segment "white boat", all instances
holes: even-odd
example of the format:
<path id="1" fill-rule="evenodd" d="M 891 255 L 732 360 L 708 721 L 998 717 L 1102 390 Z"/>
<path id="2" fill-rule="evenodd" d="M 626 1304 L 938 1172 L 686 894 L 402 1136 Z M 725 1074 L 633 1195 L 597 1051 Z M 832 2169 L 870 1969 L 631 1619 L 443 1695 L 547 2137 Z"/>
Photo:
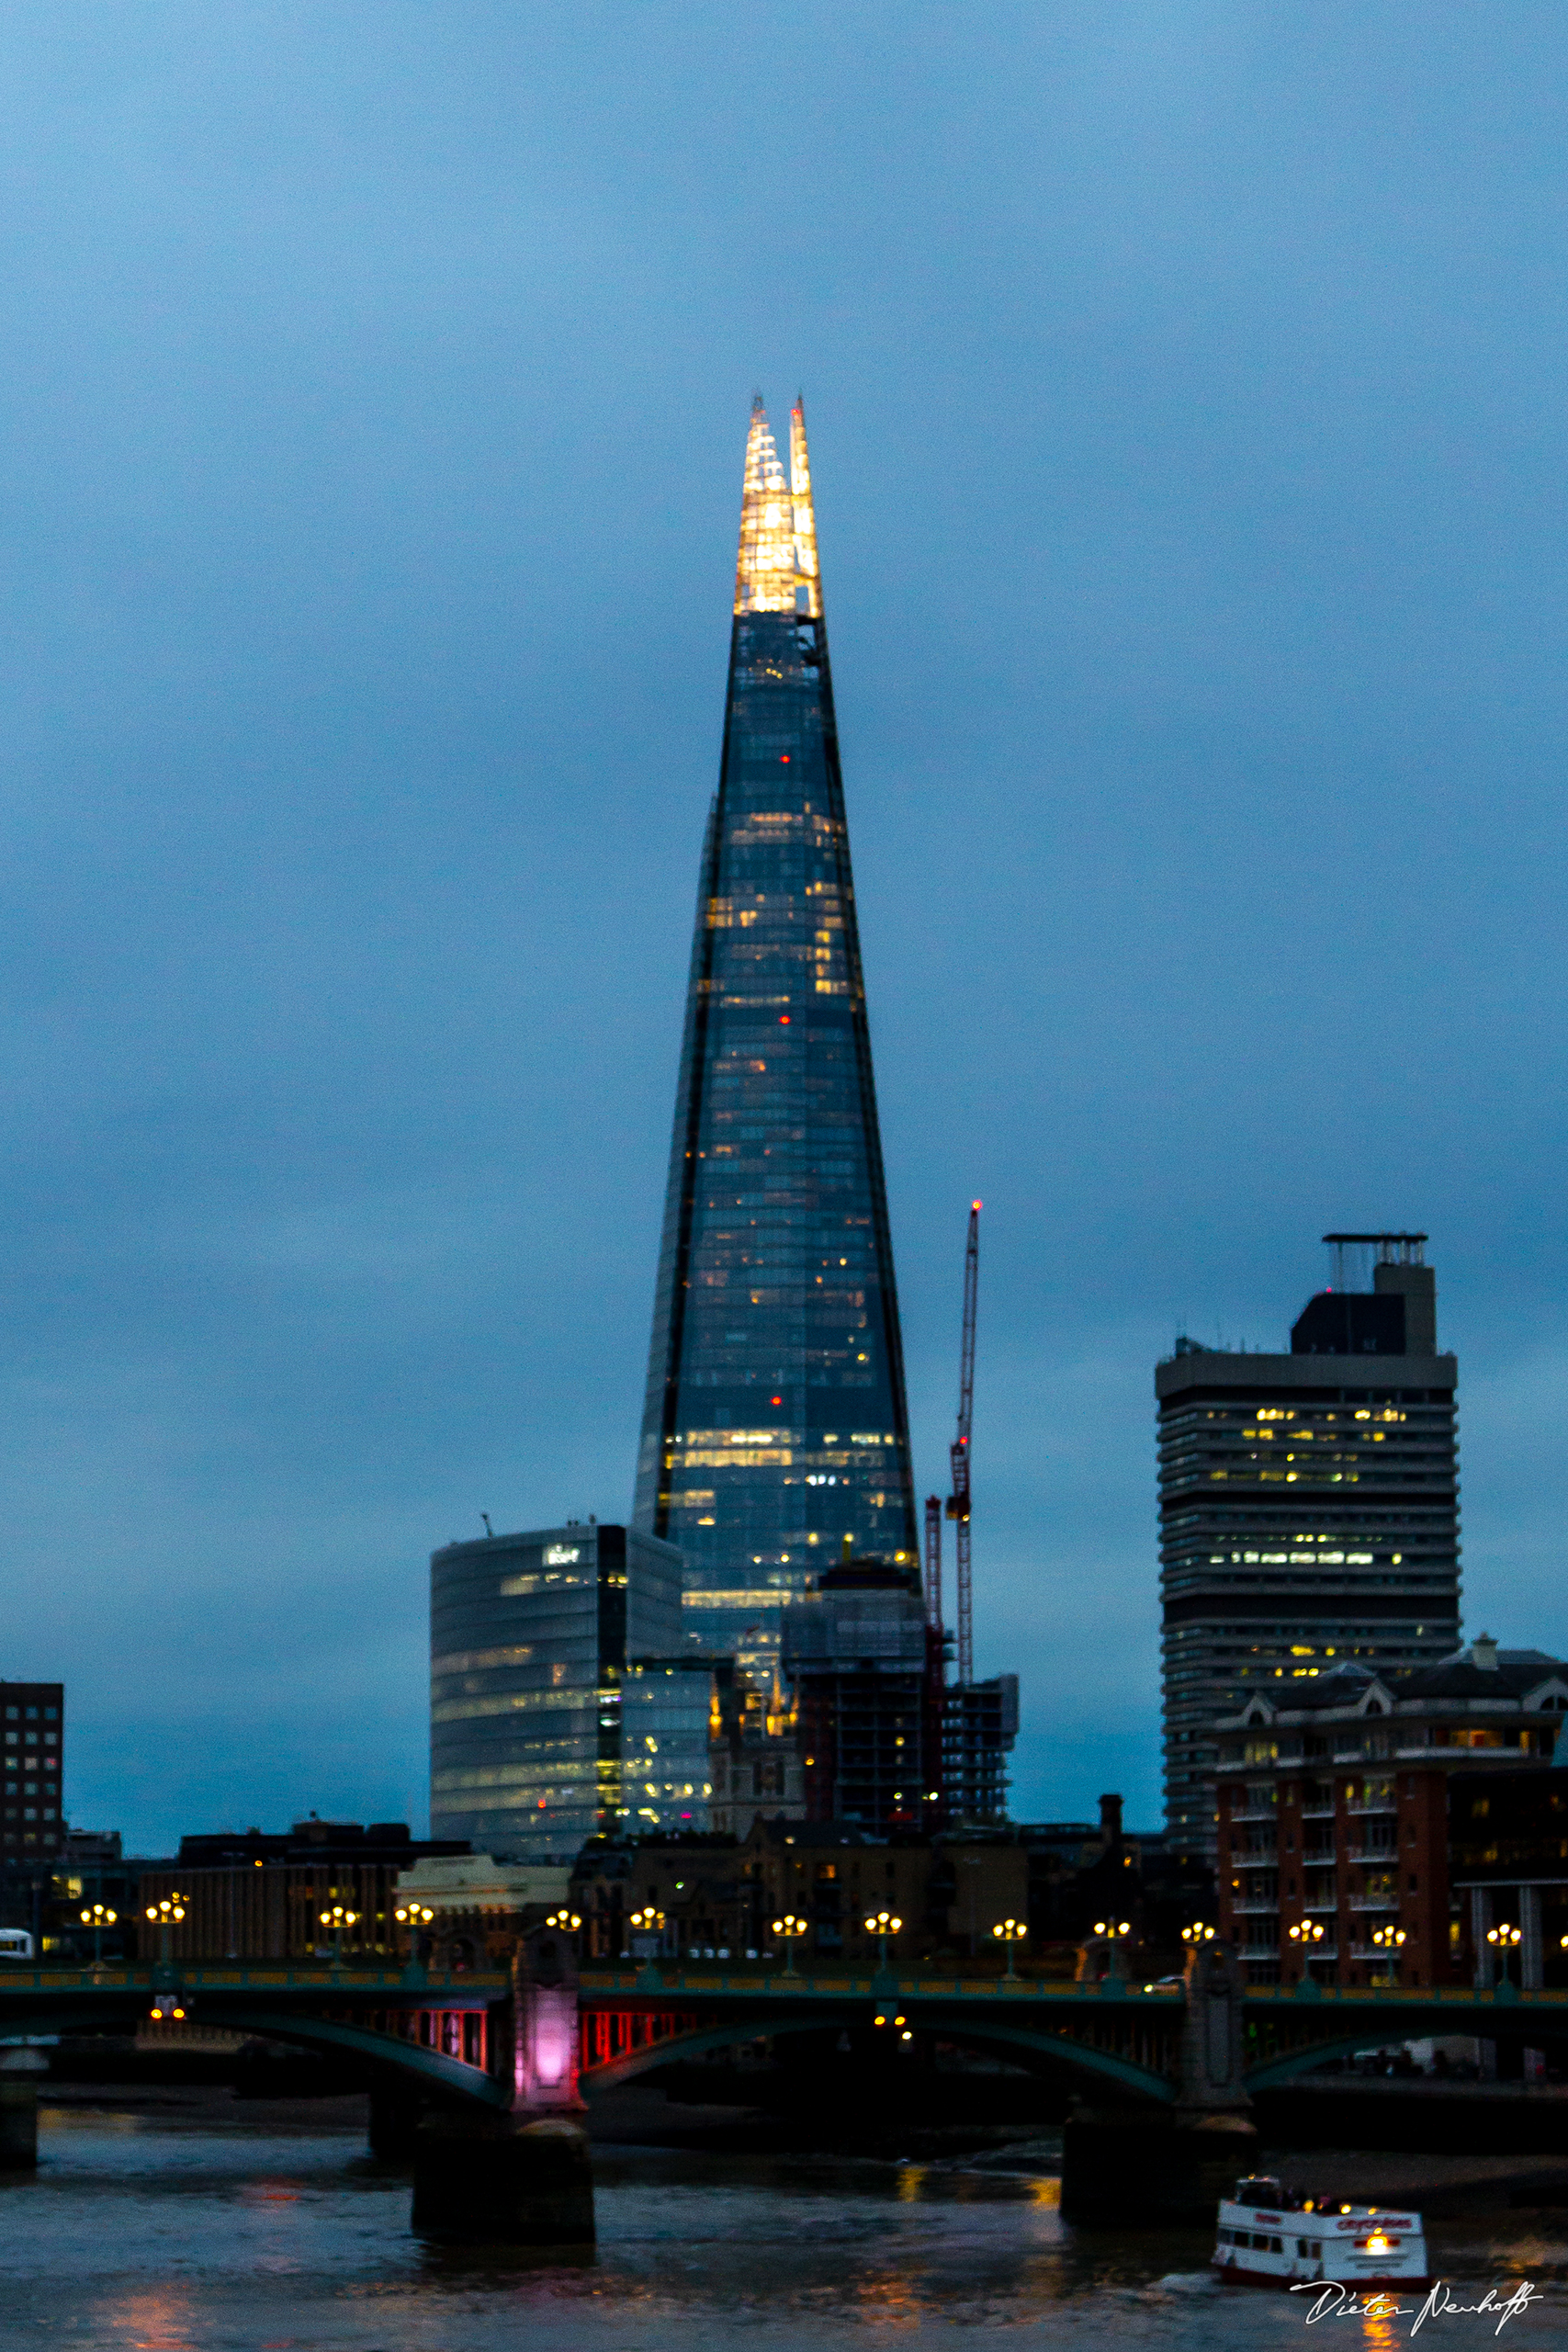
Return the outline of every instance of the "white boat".
<path id="1" fill-rule="evenodd" d="M 1322 2199 L 1283 2188 L 1277 2178 L 1263 2177 L 1239 2180 L 1233 2198 L 1220 2199 L 1213 2269 L 1228 2282 L 1291 2285 L 1317 2281 L 1340 2282 L 1353 2288 L 1429 2284 L 1423 2222 L 1419 2212 Z"/>

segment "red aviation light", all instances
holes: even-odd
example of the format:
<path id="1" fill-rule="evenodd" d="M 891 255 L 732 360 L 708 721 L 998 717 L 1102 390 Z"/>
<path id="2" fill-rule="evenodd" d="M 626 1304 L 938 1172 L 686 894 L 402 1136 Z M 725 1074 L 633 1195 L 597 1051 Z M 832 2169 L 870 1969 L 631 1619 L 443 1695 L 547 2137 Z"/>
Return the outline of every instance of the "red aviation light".
<path id="1" fill-rule="evenodd" d="M 791 755 L 787 754 L 780 754 L 781 763 L 790 763 Z"/>
<path id="2" fill-rule="evenodd" d="M 782 1025 L 789 1025 L 792 1017 L 786 1014 L 778 1017 Z"/>

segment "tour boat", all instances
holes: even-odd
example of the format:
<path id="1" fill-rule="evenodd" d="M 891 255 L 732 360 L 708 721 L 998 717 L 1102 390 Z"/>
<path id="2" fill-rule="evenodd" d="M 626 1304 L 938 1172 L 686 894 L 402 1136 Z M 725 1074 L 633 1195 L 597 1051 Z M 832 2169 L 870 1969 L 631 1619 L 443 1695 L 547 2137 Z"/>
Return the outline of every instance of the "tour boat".
<path id="1" fill-rule="evenodd" d="M 1324 2280 L 1357 2288 L 1427 2284 L 1427 2263 L 1422 2218 L 1418 2213 L 1301 2196 L 1269 2177 L 1238 2180 L 1234 2198 L 1219 2201 L 1217 2240 L 1212 2265 L 1223 2281 L 1292 2285 Z"/>

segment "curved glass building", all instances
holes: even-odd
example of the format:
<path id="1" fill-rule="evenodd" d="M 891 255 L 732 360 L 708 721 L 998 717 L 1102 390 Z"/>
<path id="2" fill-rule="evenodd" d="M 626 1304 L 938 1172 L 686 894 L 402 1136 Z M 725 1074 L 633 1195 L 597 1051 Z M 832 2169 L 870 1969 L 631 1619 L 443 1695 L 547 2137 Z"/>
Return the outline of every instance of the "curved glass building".
<path id="1" fill-rule="evenodd" d="M 704 1650 L 733 1655 L 755 1675 L 773 1671 L 787 1606 L 844 1548 L 915 1566 L 917 1547 L 901 1340 L 802 408 L 792 411 L 787 481 L 760 398 L 749 430 L 721 772 L 704 846 L 637 1475 L 634 1523 L 684 1554 L 686 1631 Z"/>

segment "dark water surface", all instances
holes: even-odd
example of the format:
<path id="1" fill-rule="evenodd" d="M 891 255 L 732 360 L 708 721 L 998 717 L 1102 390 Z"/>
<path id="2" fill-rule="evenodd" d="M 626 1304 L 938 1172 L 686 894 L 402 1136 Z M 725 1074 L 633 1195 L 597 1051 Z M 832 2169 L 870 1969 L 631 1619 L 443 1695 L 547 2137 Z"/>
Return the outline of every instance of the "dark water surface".
<path id="1" fill-rule="evenodd" d="M 358 2134 L 332 2129 L 296 2132 L 89 2109 L 46 2111 L 39 2176 L 0 2186 L 0 2344 L 107 2352 L 716 2352 L 734 2345 L 867 2346 L 914 2352 L 978 2329 L 1024 2346 L 1160 2346 L 1181 2352 L 1390 2346 L 1410 2341 L 1410 2319 L 1339 2318 L 1306 2327 L 1303 2299 L 1212 2285 L 1205 2236 L 1170 2233 L 1078 2235 L 1060 2221 L 1055 2182 L 973 2167 L 608 2149 L 598 2158 L 600 2249 L 590 2261 L 535 2267 L 515 2257 L 424 2247 L 410 2235 L 408 2178 L 370 2165 Z M 1535 2280 L 1545 2300 L 1502 2329 L 1503 2343 L 1568 2347 L 1568 2216 L 1501 2215 L 1435 2230 L 1432 2245 L 1455 2293 L 1471 2301 L 1491 2281 Z M 1430 2322 L 1415 2340 L 1424 2348 L 1492 2343 L 1495 2319 L 1449 2317 Z"/>

